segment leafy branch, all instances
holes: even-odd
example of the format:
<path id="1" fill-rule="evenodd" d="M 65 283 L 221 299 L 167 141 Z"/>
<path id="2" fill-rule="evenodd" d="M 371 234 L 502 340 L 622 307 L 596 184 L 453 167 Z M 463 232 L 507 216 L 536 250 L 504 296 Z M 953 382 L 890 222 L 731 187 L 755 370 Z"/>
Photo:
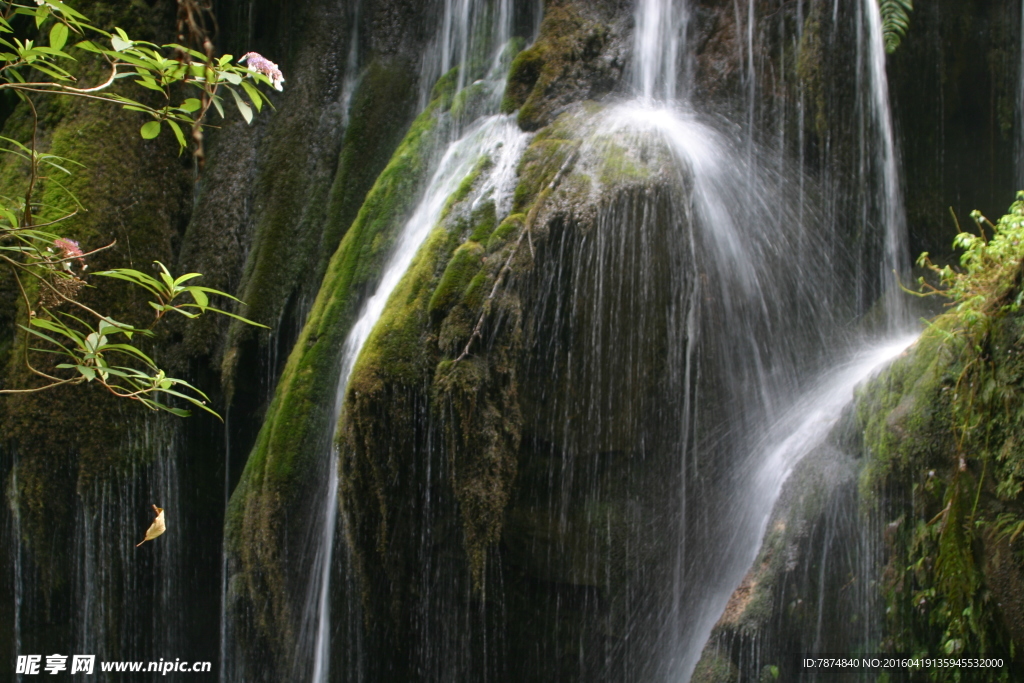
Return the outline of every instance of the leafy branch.
<path id="1" fill-rule="evenodd" d="M 44 381 L 38 386 L 0 389 L 0 394 L 35 393 L 69 385 L 95 383 L 117 397 L 138 401 L 148 408 L 187 417 L 189 411 L 168 404 L 177 398 L 215 415 L 204 393 L 184 380 L 171 377 L 136 345 L 136 338 L 153 336 L 151 329 L 171 311 L 191 319 L 210 312 L 264 327 L 241 316 L 210 305 L 211 296 L 242 302 L 225 292 L 191 283 L 201 274 L 191 273 L 176 277 L 159 261 L 157 277 L 132 269 L 110 269 L 92 275 L 125 281 L 149 293 L 155 316 L 148 329 L 118 321 L 78 300 L 80 292 L 89 285 L 85 280 L 89 257 L 113 246 L 115 242 L 84 252 L 77 242 L 51 231 L 85 208 L 58 178 L 71 175 L 70 166 L 82 164 L 37 150 L 38 115 L 33 97 L 58 96 L 105 102 L 152 117 L 139 130 L 144 139 L 157 138 L 165 122 L 178 142 L 179 152 L 188 147 L 183 128 L 189 128 L 201 161 L 202 129 L 210 106 L 224 118 L 224 97 L 228 93 L 246 122 L 270 100 L 256 86 L 262 84 L 280 89 L 283 77 L 276 65 L 254 52 L 243 56 L 249 66 L 236 64 L 230 54 L 215 58 L 207 40 L 208 55 L 177 44 L 160 45 L 131 39 L 120 27 L 111 34 L 88 23 L 87 18 L 58 0 L 45 0 L 36 6 L 0 1 L 0 90 L 11 90 L 28 106 L 32 119 L 32 135 L 28 144 L 0 135 L 0 152 L 28 164 L 28 182 L 23 198 L 0 197 L 0 267 L 6 267 L 13 277 L 29 320 L 18 327 L 27 335 L 22 358 L 30 373 Z M 83 39 L 67 49 L 102 58 L 106 75 L 93 85 L 83 84 L 70 70 L 78 60 L 65 49 L 72 35 Z M 37 185 L 43 181 L 60 189 L 76 208 L 69 212 L 39 203 L 34 196 Z M 162 94 L 163 104 L 156 107 L 110 89 L 120 80 Z M 48 46 L 17 34 L 12 23 L 20 15 L 33 18 L 40 37 L 48 24 Z M 179 98 L 181 85 L 192 89 L 196 97 Z M 34 360 L 39 357 L 52 357 L 54 361 L 41 368 Z"/>
<path id="2" fill-rule="evenodd" d="M 253 107 L 258 113 L 269 99 L 256 85 L 265 84 L 280 90 L 283 79 L 275 64 L 249 52 L 249 67 L 235 63 L 232 55 L 213 57 L 179 44 L 158 45 L 150 42 L 132 40 L 120 27 L 111 33 L 88 23 L 88 19 L 62 2 L 49 0 L 37 6 L 0 1 L 0 51 L 0 86 L 0 90 L 12 90 L 22 95 L 47 93 L 105 102 L 148 115 L 153 119 L 141 126 L 142 138 L 157 138 L 166 122 L 183 151 L 188 145 L 182 128 L 190 129 L 194 142 L 200 143 L 203 122 L 211 105 L 224 118 L 225 93 L 229 96 L 247 123 L 253 120 Z M 98 83 L 91 85 L 80 83 L 70 70 L 78 59 L 65 49 L 86 57 L 89 52 L 102 58 L 107 73 Z M 31 16 L 39 30 L 52 21 L 48 34 L 48 46 L 16 35 L 10 20 L 19 15 Z M 164 104 L 157 107 L 109 90 L 121 79 L 162 95 Z M 177 103 L 171 90 L 181 83 L 196 94 Z M 38 80 L 33 71 L 48 76 L 50 80 Z M 69 46 L 68 41 L 72 36 L 82 39 Z"/>

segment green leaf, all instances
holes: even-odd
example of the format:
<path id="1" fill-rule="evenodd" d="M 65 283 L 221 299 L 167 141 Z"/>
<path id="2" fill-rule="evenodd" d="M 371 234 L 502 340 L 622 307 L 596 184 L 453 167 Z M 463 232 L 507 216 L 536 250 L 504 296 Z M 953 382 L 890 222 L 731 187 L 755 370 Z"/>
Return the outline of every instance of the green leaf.
<path id="1" fill-rule="evenodd" d="M 83 40 L 75 44 L 75 47 L 91 52 L 97 53 L 101 53 L 104 51 L 97 46 L 91 41 L 87 40 Z"/>
<path id="2" fill-rule="evenodd" d="M 50 6 L 50 7 L 68 17 L 85 21 L 87 21 L 87 17 L 68 6 L 59 0 L 46 0 L 45 4 Z"/>
<path id="3" fill-rule="evenodd" d="M 50 47 L 57 50 L 62 50 L 67 41 L 68 33 L 68 27 L 63 23 L 57 23 L 50 29 L 49 38 Z"/>
<path id="4" fill-rule="evenodd" d="M 182 104 L 180 108 L 189 113 L 195 112 L 201 109 L 202 105 L 200 100 L 196 98 L 187 98 Z"/>
<path id="5" fill-rule="evenodd" d="M 113 49 L 117 52 L 122 52 L 132 47 L 132 41 L 123 39 L 117 36 L 111 36 L 111 42 Z"/>
<path id="6" fill-rule="evenodd" d="M 242 87 L 248 95 L 251 101 L 258 111 L 262 111 L 263 100 L 262 96 L 258 89 L 247 81 L 242 81 Z"/>
<path id="7" fill-rule="evenodd" d="M 174 286 L 179 286 L 188 281 L 197 277 L 202 277 L 202 273 L 195 273 L 193 272 L 180 276 L 173 281 Z"/>
<path id="8" fill-rule="evenodd" d="M 212 99 L 214 105 L 222 119 L 225 117 L 223 106 L 221 102 L 221 98 L 215 94 Z"/>
<path id="9" fill-rule="evenodd" d="M 233 318 L 250 325 L 266 329 L 271 329 L 270 327 L 248 319 L 242 316 L 208 306 L 207 310 L 215 312 Z"/>
<path id="10" fill-rule="evenodd" d="M 164 89 L 151 78 L 147 77 L 143 77 L 135 81 L 138 85 L 159 92 L 164 92 Z"/>
<path id="11" fill-rule="evenodd" d="M 209 300 L 206 294 L 198 288 L 190 288 L 188 290 L 194 299 L 196 303 L 201 309 L 205 310 L 209 304 Z"/>
<path id="12" fill-rule="evenodd" d="M 59 67 L 44 66 L 44 63 L 37 61 L 33 63 L 33 68 L 34 68 L 52 77 L 57 80 L 66 81 L 71 80 L 70 74 Z"/>
<path id="13" fill-rule="evenodd" d="M 878 0 L 879 8 L 882 22 L 883 36 L 886 52 L 891 53 L 898 48 L 909 27 L 909 15 L 913 8 L 913 0 Z"/>
<path id="14" fill-rule="evenodd" d="M 188 146 L 179 124 L 173 120 L 168 119 L 167 123 L 168 123 L 175 135 L 179 144 L 179 154 Z"/>
<path id="15" fill-rule="evenodd" d="M 234 89 L 230 89 L 230 91 L 240 112 L 247 123 L 247 124 L 251 124 L 253 116 L 252 109 L 242 99 Z"/>
<path id="16" fill-rule="evenodd" d="M 161 128 L 161 123 L 158 121 L 150 121 L 143 125 L 140 130 L 141 136 L 145 139 L 151 139 L 155 138 L 159 135 Z"/>

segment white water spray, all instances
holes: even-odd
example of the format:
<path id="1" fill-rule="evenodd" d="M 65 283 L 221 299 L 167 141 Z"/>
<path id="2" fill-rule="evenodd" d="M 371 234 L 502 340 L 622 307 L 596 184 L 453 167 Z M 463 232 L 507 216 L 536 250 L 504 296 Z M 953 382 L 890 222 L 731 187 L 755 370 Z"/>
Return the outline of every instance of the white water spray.
<path id="1" fill-rule="evenodd" d="M 784 484 L 800 461 L 823 444 L 844 410 L 853 400 L 855 388 L 881 370 L 916 341 L 917 335 L 903 335 L 872 344 L 820 376 L 814 386 L 807 391 L 767 430 L 735 477 L 735 488 L 745 494 L 729 499 L 731 534 L 720 538 L 715 553 L 720 560 L 715 583 L 703 587 L 706 596 L 698 610 L 689 615 L 697 625 L 680 656 L 678 671 L 673 680 L 689 680 L 715 624 L 721 616 L 731 596 L 756 558 L 772 511 Z"/>
<path id="2" fill-rule="evenodd" d="M 633 76 L 639 100 L 609 112 L 608 131 L 658 137 L 670 148 L 692 183 L 691 198 L 701 254 L 692 266 L 711 275 L 700 285 L 717 308 L 713 315 L 724 320 L 724 338 L 705 341 L 723 361 L 718 381 L 739 407 L 730 431 L 745 423 L 751 435 L 730 437 L 734 452 L 715 456 L 732 460 L 722 497 L 710 504 L 717 506 L 714 547 L 680 550 L 680 582 L 666 630 L 679 640 L 668 644 L 663 672 L 670 681 L 689 681 L 715 623 L 756 556 L 771 512 L 787 477 L 805 455 L 819 447 L 853 397 L 853 388 L 913 341 L 907 336 L 866 343 L 870 350 L 833 363 L 808 385 L 808 368 L 785 364 L 785 356 L 801 354 L 800 338 L 785 327 L 792 313 L 778 302 L 804 291 L 784 282 L 785 275 L 768 265 L 776 258 L 798 272 L 800 281 L 818 272 L 792 260 L 808 236 L 793 243 L 802 221 L 787 218 L 787 212 L 804 216 L 804 194 L 800 193 L 799 207 L 787 207 L 786 195 L 772 190 L 774 182 L 758 164 L 751 119 L 747 121 L 748 151 L 742 155 L 726 134 L 694 112 L 691 103 L 676 101 L 678 65 L 684 61 L 686 3 L 679 0 L 641 0 L 637 7 Z M 905 271 L 904 221 L 896 146 L 889 104 L 880 14 L 875 0 L 863 0 L 858 27 L 864 37 L 861 105 L 865 120 L 862 142 L 872 193 L 864 206 L 875 206 L 884 246 L 878 273 L 888 314 L 890 335 L 905 324 L 894 275 Z M 756 92 L 753 56 L 755 28 L 754 2 L 745 8 L 743 64 L 751 117 Z M 829 328 L 829 302 L 807 302 L 813 326 Z M 705 336 L 694 327 L 693 338 Z"/>

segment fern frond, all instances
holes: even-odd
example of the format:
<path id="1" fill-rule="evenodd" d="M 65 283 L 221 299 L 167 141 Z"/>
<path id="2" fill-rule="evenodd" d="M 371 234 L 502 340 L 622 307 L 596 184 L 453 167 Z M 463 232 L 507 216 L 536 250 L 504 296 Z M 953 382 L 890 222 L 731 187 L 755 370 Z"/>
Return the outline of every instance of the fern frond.
<path id="1" fill-rule="evenodd" d="M 891 53 L 895 51 L 909 28 L 910 14 L 913 9 L 913 0 L 878 0 L 882 23 L 883 36 L 886 52 Z"/>

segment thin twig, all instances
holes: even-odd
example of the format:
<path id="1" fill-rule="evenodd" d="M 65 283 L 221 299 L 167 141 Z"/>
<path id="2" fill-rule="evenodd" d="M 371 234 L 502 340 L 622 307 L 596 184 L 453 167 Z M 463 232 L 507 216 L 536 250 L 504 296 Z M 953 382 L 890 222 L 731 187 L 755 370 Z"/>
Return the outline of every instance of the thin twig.
<path id="1" fill-rule="evenodd" d="M 38 162 L 36 150 L 38 122 L 38 116 L 36 108 L 30 96 L 26 95 L 24 98 L 31 108 L 33 118 L 31 148 L 30 171 L 29 181 L 25 196 L 25 206 L 22 221 L 22 225 L 32 226 L 31 199 L 37 175 Z"/>
<path id="2" fill-rule="evenodd" d="M 80 383 L 82 378 L 80 376 L 68 379 L 60 380 L 53 378 L 55 380 L 49 384 L 40 387 L 28 389 L 0 389 L 0 394 L 33 393 L 35 393 L 51 389 L 58 386 L 71 383 Z"/>
<path id="3" fill-rule="evenodd" d="M 4 260 L 18 268 L 25 271 L 42 282 L 65 301 L 75 305 L 101 320 L 110 320 L 109 316 L 105 316 L 76 300 L 67 297 L 56 289 L 43 277 L 37 273 L 30 267 L 15 261 L 1 254 L 0 259 Z M 31 307 L 26 296 L 25 300 L 29 311 L 31 311 Z"/>
<path id="4" fill-rule="evenodd" d="M 71 213 L 51 221 L 39 224 L 25 225 L 14 227 L 0 228 L 0 231 L 12 234 L 29 228 L 36 229 L 50 226 L 64 221 L 78 214 L 78 209 L 76 209 Z M 103 247 L 104 250 L 107 247 Z"/>
<path id="5" fill-rule="evenodd" d="M 30 362 L 28 353 L 29 347 L 27 339 L 24 349 L 24 361 L 27 368 L 33 373 L 55 382 L 63 382 L 67 380 L 51 376 L 35 368 Z M 30 319 L 33 314 L 30 303 L 20 278 L 16 272 L 13 272 L 14 278 L 18 286 L 19 290 L 26 305 L 26 312 Z M 2 257 L 9 261 L 6 257 Z"/>
<path id="6" fill-rule="evenodd" d="M 44 87 L 53 88 L 57 88 L 66 94 L 77 95 L 87 94 L 100 91 L 110 87 L 118 76 L 117 67 L 122 63 L 114 61 L 111 65 L 111 73 L 109 78 L 102 84 L 89 88 L 75 88 L 58 83 L 52 82 L 33 82 L 0 84 L 0 89 L 10 88 L 13 89 L 30 90 L 38 92 L 50 92 L 49 90 L 41 91 L 38 89 Z"/>

